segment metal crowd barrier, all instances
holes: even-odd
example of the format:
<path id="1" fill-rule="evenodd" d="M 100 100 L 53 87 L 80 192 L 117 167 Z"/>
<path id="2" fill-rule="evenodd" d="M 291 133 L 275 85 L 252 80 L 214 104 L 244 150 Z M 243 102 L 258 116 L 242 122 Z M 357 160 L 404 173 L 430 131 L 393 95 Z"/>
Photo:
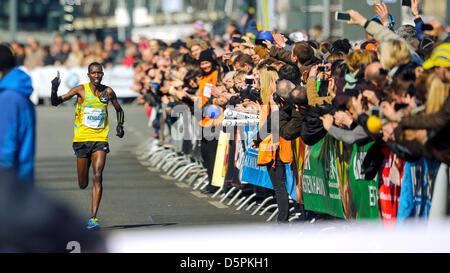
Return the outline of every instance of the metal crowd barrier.
<path id="1" fill-rule="evenodd" d="M 185 182 L 193 190 L 202 190 L 209 184 L 207 171 L 197 153 L 197 157 L 191 154 L 184 154 L 181 148 L 173 145 L 163 145 L 158 139 L 150 138 L 137 147 L 135 151 L 138 160 L 145 166 L 155 168 L 179 182 Z M 267 222 L 273 221 L 278 212 L 275 196 L 271 194 L 261 201 L 256 200 L 256 193 L 232 186 L 227 189 L 223 186 L 210 196 L 214 199 L 218 198 L 220 202 L 229 206 L 238 211 L 242 210 L 251 211 L 250 215 L 268 215 Z M 171 125 L 169 130 L 180 130 L 174 127 L 177 125 Z M 294 214 L 289 220 L 293 222 L 296 218 Z M 163 137 L 171 139 L 171 133 Z M 291 206 L 290 211 L 292 212 L 295 207 Z M 293 206 L 293 201 L 289 203 Z"/>
<path id="2" fill-rule="evenodd" d="M 306 146 L 304 164 L 301 181 L 306 188 L 303 192 L 303 198 L 305 209 L 314 208 L 313 212 L 327 214 L 336 218 L 347 219 L 380 219 L 380 213 L 384 208 L 381 203 L 386 201 L 378 195 L 379 186 L 379 177 L 365 178 L 361 168 L 363 161 L 373 142 L 360 146 L 355 144 L 343 146 L 342 142 L 337 141 L 330 136 L 327 136 L 312 146 Z M 192 141 L 192 153 L 186 154 L 180 145 L 185 145 L 187 141 L 173 141 L 171 146 L 165 146 L 160 140 L 150 138 L 136 148 L 137 157 L 143 165 L 156 168 L 178 181 L 184 182 L 194 190 L 203 190 L 209 183 L 207 173 L 199 153 L 199 146 Z M 405 170 L 411 170 L 411 175 L 402 178 L 402 185 L 413 187 L 423 187 L 436 184 L 439 186 L 439 198 L 435 197 L 431 207 L 431 195 L 423 199 L 424 205 L 433 208 L 431 215 L 436 218 L 442 216 L 448 207 L 448 201 L 442 192 L 447 193 L 449 177 L 447 165 L 423 159 L 417 162 L 405 162 Z M 267 222 L 274 221 L 279 212 L 274 194 L 269 194 L 261 200 L 254 191 L 247 191 L 248 186 L 263 188 L 243 181 L 239 181 L 241 186 L 231 185 L 227 182 L 210 197 L 239 211 L 246 210 L 252 215 L 268 215 Z M 241 113 L 242 119 L 235 119 L 240 115 L 225 110 L 226 121 L 228 126 L 240 126 L 250 120 L 257 121 L 256 117 Z M 293 222 L 300 218 L 299 212 L 295 210 L 296 201 L 289 196 L 290 213 L 288 221 Z M 320 191 L 321 187 L 317 187 L 317 192 L 312 190 L 311 177 L 328 187 L 330 194 L 325 195 Z M 417 212 L 413 214 L 402 211 L 402 217 L 428 218 L 428 211 L 422 215 Z M 414 170 L 427 171 L 430 175 L 417 177 Z M 165 127 L 171 131 L 184 131 L 172 124 Z M 407 198 L 417 198 L 413 196 L 405 195 L 406 201 L 396 201 L 409 202 Z M 389 198 L 394 193 L 388 192 L 384 198 Z M 344 182 L 348 185 L 347 189 L 340 187 Z M 170 139 L 173 135 L 169 134 L 163 137 Z M 352 154 L 344 159 L 344 149 L 346 154 Z M 430 194 L 433 190 L 422 190 Z M 347 194 L 352 198 L 341 198 Z M 247 180 L 243 177 L 239 176 L 239 180 Z M 241 156 L 238 161 L 242 159 L 241 151 L 237 153 Z M 437 176 L 438 170 L 441 170 L 441 175 Z M 182 128 L 192 131 L 192 128 Z M 354 189 L 349 193 L 349 187 Z M 328 155 L 322 158 L 321 154 Z M 381 199 L 378 203 L 373 201 Z M 383 160 L 389 160 L 388 156 Z M 318 197 L 322 198 L 318 203 Z"/>

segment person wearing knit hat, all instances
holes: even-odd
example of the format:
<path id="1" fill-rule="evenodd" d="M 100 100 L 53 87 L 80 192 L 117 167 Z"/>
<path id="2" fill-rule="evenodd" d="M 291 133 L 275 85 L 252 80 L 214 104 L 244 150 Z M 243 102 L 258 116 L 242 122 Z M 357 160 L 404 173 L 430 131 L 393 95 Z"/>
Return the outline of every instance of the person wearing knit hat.
<path id="1" fill-rule="evenodd" d="M 217 58 L 213 50 L 211 49 L 206 49 L 200 53 L 199 60 L 198 59 L 202 73 L 205 77 L 206 76 L 213 72 L 218 70 L 218 65 Z"/>
<path id="2" fill-rule="evenodd" d="M 200 53 L 199 62 L 202 75 L 199 81 L 199 101 L 197 104 L 197 109 L 203 113 L 213 101 L 212 92 L 220 78 L 219 70 L 214 53 L 211 49 L 206 49 Z M 218 190 L 219 188 L 212 185 L 212 180 L 216 153 L 218 142 L 217 138 L 215 136 L 215 132 L 216 120 L 211 118 L 206 115 L 202 115 L 202 119 L 199 124 L 203 129 L 202 139 L 200 145 L 201 154 L 206 170 L 207 168 L 208 181 L 208 185 L 200 192 L 205 193 L 212 193 Z"/>
<path id="3" fill-rule="evenodd" d="M 214 52 L 212 50 L 208 49 L 204 50 L 200 53 L 199 61 L 200 63 L 206 61 L 211 62 L 213 64 L 215 63 Z"/>

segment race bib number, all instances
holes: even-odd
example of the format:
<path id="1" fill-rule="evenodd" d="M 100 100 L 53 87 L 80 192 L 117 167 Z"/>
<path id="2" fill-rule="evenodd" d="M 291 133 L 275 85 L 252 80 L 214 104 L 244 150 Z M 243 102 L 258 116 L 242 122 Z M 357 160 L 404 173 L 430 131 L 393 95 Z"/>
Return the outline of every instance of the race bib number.
<path id="1" fill-rule="evenodd" d="M 85 108 L 84 110 L 83 125 L 90 128 L 97 129 L 103 129 L 105 126 L 106 109 Z"/>
<path id="2" fill-rule="evenodd" d="M 204 87 L 203 92 L 204 97 L 209 98 L 211 97 L 211 92 L 214 85 L 210 84 L 211 83 L 206 83 Z"/>

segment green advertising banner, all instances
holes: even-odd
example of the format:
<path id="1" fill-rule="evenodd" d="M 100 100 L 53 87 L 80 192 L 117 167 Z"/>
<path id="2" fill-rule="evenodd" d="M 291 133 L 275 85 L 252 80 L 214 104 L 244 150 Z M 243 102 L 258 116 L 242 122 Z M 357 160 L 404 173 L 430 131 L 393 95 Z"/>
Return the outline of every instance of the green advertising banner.
<path id="1" fill-rule="evenodd" d="M 378 192 L 378 180 L 376 176 L 373 180 L 366 180 L 362 171 L 362 164 L 367 152 L 374 143 L 370 143 L 364 146 L 350 145 L 345 145 L 341 141 L 337 141 L 327 136 L 316 144 L 312 146 L 307 146 L 305 156 L 305 168 L 302 175 L 303 197 L 305 209 L 328 214 L 336 217 L 350 219 L 379 219 Z"/>
<path id="2" fill-rule="evenodd" d="M 305 160 L 305 166 L 302 177 L 304 206 L 306 210 L 309 210 L 324 213 L 341 218 L 346 218 L 344 214 L 343 209 L 340 192 L 334 147 L 330 137 L 327 136 L 315 145 L 306 147 Z"/>
<path id="3" fill-rule="evenodd" d="M 378 178 L 376 177 L 372 180 L 365 180 L 362 171 L 362 164 L 369 148 L 373 145 L 373 142 L 363 146 L 358 146 L 355 144 L 353 148 L 352 159 L 349 168 L 349 177 L 353 194 L 353 201 L 357 211 L 356 219 L 379 219 L 378 194 Z"/>

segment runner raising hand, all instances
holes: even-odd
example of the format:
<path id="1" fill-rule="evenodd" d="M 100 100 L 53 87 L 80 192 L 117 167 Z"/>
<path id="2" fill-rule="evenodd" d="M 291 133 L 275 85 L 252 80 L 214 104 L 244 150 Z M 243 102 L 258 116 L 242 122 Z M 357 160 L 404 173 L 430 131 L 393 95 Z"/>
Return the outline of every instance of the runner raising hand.
<path id="1" fill-rule="evenodd" d="M 84 189 L 88 186 L 89 178 L 88 179 L 90 165 L 93 169 L 93 180 L 91 217 L 88 222 L 87 228 L 99 228 L 97 214 L 102 195 L 102 173 L 105 165 L 106 155 L 109 151 L 108 137 L 109 131 L 109 122 L 107 109 L 109 102 L 114 106 L 117 116 L 117 120 L 116 135 L 121 139 L 124 135 L 124 113 L 112 88 L 101 84 L 104 73 L 101 64 L 94 62 L 89 65 L 88 70 L 88 75 L 90 82 L 73 88 L 68 93 L 61 96 L 56 95 L 60 82 L 59 73 L 52 83 L 51 103 L 54 107 L 70 99 L 76 95 L 77 97 L 77 104 L 75 114 L 73 148 L 75 154 L 77 158 L 77 163 L 78 181 L 80 189 Z"/>

